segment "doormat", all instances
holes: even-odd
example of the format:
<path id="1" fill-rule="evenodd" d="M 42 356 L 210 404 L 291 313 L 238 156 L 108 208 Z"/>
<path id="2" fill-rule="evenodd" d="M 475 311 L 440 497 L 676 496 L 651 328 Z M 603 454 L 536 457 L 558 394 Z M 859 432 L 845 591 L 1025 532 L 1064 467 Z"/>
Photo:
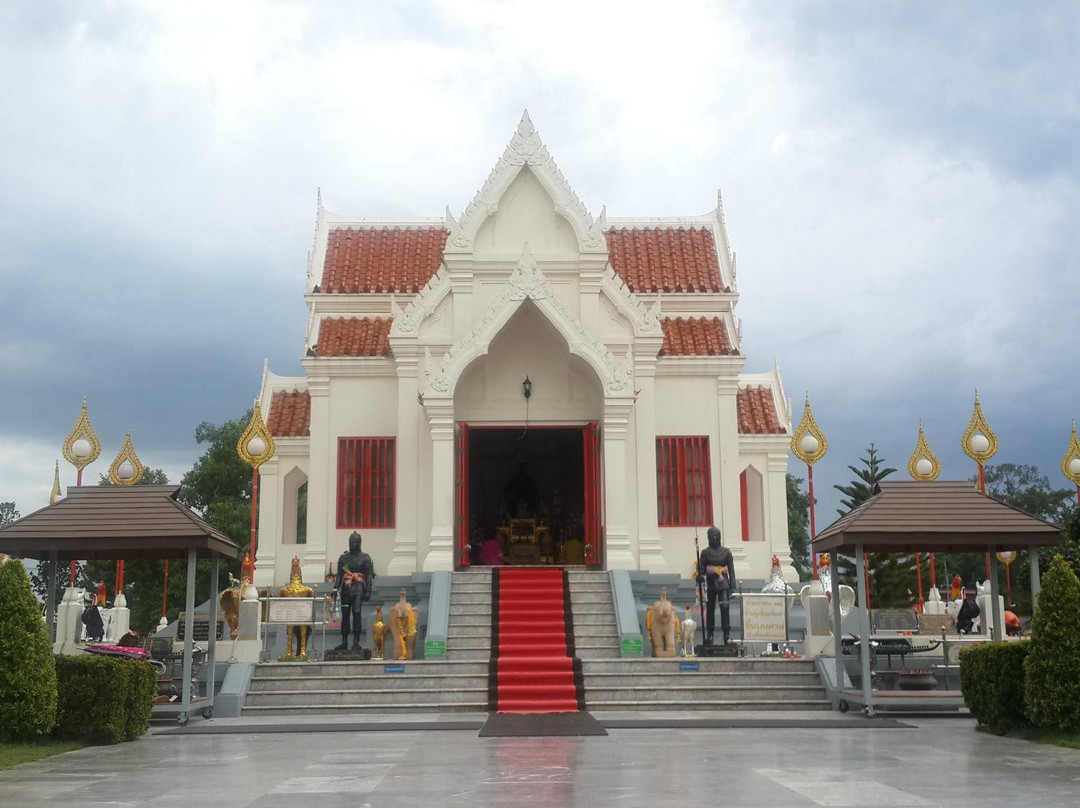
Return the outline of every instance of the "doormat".
<path id="1" fill-rule="evenodd" d="M 580 711 L 576 712 L 528 714 L 520 713 L 491 713 L 487 721 L 479 732 L 479 737 L 544 737 L 567 736 L 604 736 L 608 734 L 602 725 L 588 712 Z"/>

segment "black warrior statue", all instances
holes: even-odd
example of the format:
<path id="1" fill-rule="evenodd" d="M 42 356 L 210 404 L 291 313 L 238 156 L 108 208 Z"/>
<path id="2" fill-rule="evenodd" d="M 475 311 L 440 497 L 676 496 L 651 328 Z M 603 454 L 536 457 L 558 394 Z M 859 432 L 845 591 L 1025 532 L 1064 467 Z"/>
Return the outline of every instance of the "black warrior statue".
<path id="1" fill-rule="evenodd" d="M 729 598 L 735 586 L 735 576 L 731 551 L 723 546 L 720 531 L 717 527 L 713 526 L 707 530 L 708 547 L 699 553 L 696 580 L 700 590 L 703 584 L 706 590 L 707 602 L 707 609 L 704 616 L 704 643 L 710 646 L 714 642 L 715 612 L 718 599 L 721 607 L 721 627 L 725 644 L 730 640 L 730 621 Z M 705 605 L 704 597 L 701 604 Z"/>
<path id="2" fill-rule="evenodd" d="M 374 575 L 372 560 L 368 554 L 361 551 L 361 535 L 354 531 L 349 538 L 349 550 L 339 557 L 335 586 L 342 615 L 341 626 L 342 643 L 336 650 L 349 650 L 348 637 L 351 625 L 354 651 L 360 648 L 361 622 L 361 612 L 362 604 L 370 599 Z"/>

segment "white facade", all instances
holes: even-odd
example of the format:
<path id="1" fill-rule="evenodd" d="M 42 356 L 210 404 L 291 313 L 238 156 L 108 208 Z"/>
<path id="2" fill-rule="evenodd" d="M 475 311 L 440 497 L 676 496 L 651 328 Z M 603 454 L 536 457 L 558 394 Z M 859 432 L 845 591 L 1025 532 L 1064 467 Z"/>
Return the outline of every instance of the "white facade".
<path id="1" fill-rule="evenodd" d="M 277 443 L 277 454 L 260 468 L 258 586 L 285 583 L 293 555 L 301 557 L 306 581 L 320 580 L 345 547 L 353 527 L 338 527 L 338 442 L 347 437 L 394 438 L 396 480 L 393 528 L 358 527 L 379 574 L 399 575 L 462 565 L 454 428 L 465 422 L 475 429 L 526 424 L 522 381 L 527 375 L 534 386 L 526 414 L 529 428 L 600 426 L 601 566 L 691 574 L 695 532 L 705 539 L 703 526 L 658 526 L 657 437 L 707 436 L 713 519 L 734 554 L 739 578 L 767 578 L 774 553 L 790 576 L 785 484 L 791 421 L 778 370 L 747 376 L 734 309 L 739 295 L 721 207 L 703 216 L 674 219 L 617 219 L 590 215 L 557 168 L 526 114 L 496 167 L 461 216 L 400 220 L 343 217 L 319 208 L 306 297 L 310 312 L 303 377 L 280 377 L 265 369 L 259 400 Z M 713 245 L 713 289 L 665 290 L 647 278 L 663 280 L 670 264 L 689 278 L 687 255 L 629 257 L 638 273 L 632 280 L 608 247 L 612 238 L 662 246 L 677 236 L 683 244 Z M 673 343 L 677 318 L 726 338 L 726 350 L 715 353 Z M 416 267 L 400 265 L 420 255 L 431 241 L 444 244 L 419 292 L 405 289 Z M 297 489 L 307 484 L 306 544 L 296 544 Z M 357 255 L 381 255 L 386 267 L 358 262 Z M 330 331 L 353 334 L 352 340 L 325 342 Z M 375 333 L 391 317 L 388 336 Z M 346 275 L 357 283 L 333 286 Z"/>

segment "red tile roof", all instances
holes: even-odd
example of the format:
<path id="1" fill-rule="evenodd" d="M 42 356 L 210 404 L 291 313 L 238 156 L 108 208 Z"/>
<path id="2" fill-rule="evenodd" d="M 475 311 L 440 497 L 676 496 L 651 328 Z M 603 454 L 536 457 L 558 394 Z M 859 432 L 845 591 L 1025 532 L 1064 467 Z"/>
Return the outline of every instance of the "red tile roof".
<path id="1" fill-rule="evenodd" d="M 739 390 L 737 394 L 737 404 L 738 426 L 740 434 L 785 434 L 785 430 L 779 421 L 771 390 L 763 385 Z"/>
<path id="2" fill-rule="evenodd" d="M 447 236 L 447 230 L 437 228 L 373 229 L 347 229 L 332 230 L 329 235 L 322 280 L 316 290 L 328 293 L 417 293 L 432 278 L 440 266 Z"/>
<path id="3" fill-rule="evenodd" d="M 725 323 L 721 318 L 665 318 L 662 322 L 664 341 L 659 356 L 721 356 L 738 355 L 737 351 L 732 348 Z"/>
<path id="4" fill-rule="evenodd" d="M 305 437 L 310 435 L 310 397 L 308 391 L 278 391 L 273 394 L 267 424 L 267 428 L 273 436 L 278 438 L 291 437 Z"/>
<path id="5" fill-rule="evenodd" d="M 635 293 L 678 292 L 730 292 L 721 282 L 719 265 L 712 232 L 707 229 L 666 228 L 624 229 L 611 229 L 605 233 L 612 267 L 626 285 Z"/>
<path id="6" fill-rule="evenodd" d="M 321 320 L 317 345 L 317 355 L 323 357 L 333 356 L 372 357 L 390 357 L 392 354 L 388 339 L 392 318 L 377 318 L 325 318 Z"/>

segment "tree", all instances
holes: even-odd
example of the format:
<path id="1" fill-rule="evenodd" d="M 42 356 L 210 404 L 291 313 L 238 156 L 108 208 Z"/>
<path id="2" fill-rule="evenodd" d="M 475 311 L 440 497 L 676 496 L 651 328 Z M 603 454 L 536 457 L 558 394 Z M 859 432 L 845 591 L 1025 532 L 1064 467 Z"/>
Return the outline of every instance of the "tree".
<path id="1" fill-rule="evenodd" d="M 838 509 L 838 514 L 843 516 L 874 495 L 874 490 L 877 484 L 897 470 L 893 468 L 882 468 L 875 446 L 872 442 L 866 450 L 866 456 L 859 459 L 864 468 L 848 465 L 849 470 L 855 475 L 855 479 L 847 485 L 843 486 L 838 484 L 833 486 L 847 497 L 841 501 L 845 509 Z"/>
<path id="2" fill-rule="evenodd" d="M 240 419 L 228 421 L 221 425 L 203 422 L 196 429 L 196 441 L 201 444 L 208 444 L 208 448 L 182 480 L 180 500 L 202 514 L 204 519 L 242 547 L 242 555 L 249 549 L 251 506 L 252 470 L 239 456 L 236 447 L 251 417 L 251 409 Z"/>
<path id="3" fill-rule="evenodd" d="M 1080 581 L 1061 555 L 1054 558 L 1044 577 L 1032 627 L 1031 649 L 1025 662 L 1025 712 L 1031 723 L 1043 728 L 1068 732 L 1080 731 Z"/>
<path id="4" fill-rule="evenodd" d="M 871 605 L 876 608 L 906 607 L 911 605 L 917 600 L 914 555 L 903 554 L 870 553 L 867 558 L 867 564 L 870 572 L 869 591 Z M 847 510 L 837 510 L 841 517 L 873 496 L 877 484 L 897 470 L 883 465 L 872 442 L 866 450 L 866 455 L 860 459 L 862 467 L 848 466 L 855 478 L 847 485 L 834 485 L 846 498 L 841 501 Z M 854 581 L 855 569 L 854 560 L 838 559 L 835 566 L 844 580 L 850 583 Z"/>
<path id="5" fill-rule="evenodd" d="M 1040 473 L 1035 465 L 1004 463 L 997 466 L 985 466 L 986 488 L 989 496 L 1045 520 L 1061 524 L 1074 507 L 1075 489 L 1052 489 L 1048 478 Z M 977 483 L 977 477 L 971 477 L 972 482 Z"/>
<path id="6" fill-rule="evenodd" d="M 0 566 L 0 735 L 13 739 L 30 740 L 46 735 L 55 726 L 58 696 L 55 663 L 50 640 L 22 562 L 13 558 Z"/>
<path id="7" fill-rule="evenodd" d="M 0 502 L 0 529 L 8 525 L 21 518 L 19 512 L 16 508 L 14 502 Z"/>
<path id="8" fill-rule="evenodd" d="M 786 476 L 787 507 L 789 544 L 793 564 L 801 579 L 808 578 L 811 570 L 809 545 L 810 541 L 808 526 L 809 522 L 809 495 L 801 490 L 803 480 L 789 473 Z"/>

